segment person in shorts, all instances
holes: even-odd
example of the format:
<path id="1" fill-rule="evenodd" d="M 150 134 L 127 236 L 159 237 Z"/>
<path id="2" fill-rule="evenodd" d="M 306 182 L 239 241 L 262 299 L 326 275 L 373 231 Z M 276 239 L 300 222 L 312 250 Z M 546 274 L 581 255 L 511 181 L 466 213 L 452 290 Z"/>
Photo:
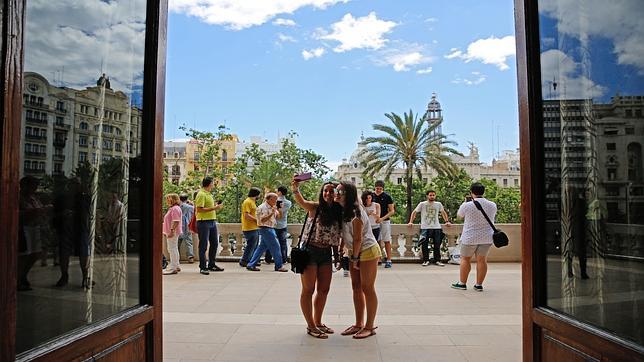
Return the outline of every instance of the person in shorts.
<path id="1" fill-rule="evenodd" d="M 487 256 L 493 243 L 493 230 L 488 223 L 480 210 L 476 207 L 475 203 L 479 203 L 492 222 L 494 222 L 497 210 L 497 207 L 495 203 L 484 198 L 485 188 L 483 184 L 477 182 L 472 184 L 470 189 L 472 200 L 464 202 L 459 208 L 457 216 L 464 219 L 464 222 L 460 245 L 461 249 L 460 278 L 458 282 L 452 284 L 451 287 L 455 289 L 466 290 L 466 284 L 471 268 L 471 260 L 476 255 L 476 283 L 473 290 L 479 291 L 483 291 L 483 284 L 487 271 Z"/>
<path id="2" fill-rule="evenodd" d="M 378 241 L 384 243 L 386 257 L 385 268 L 392 268 L 391 253 L 392 253 L 391 246 L 391 228 L 390 217 L 395 214 L 395 207 L 393 199 L 389 194 L 384 191 L 385 182 L 381 180 L 375 181 L 375 192 L 373 195 L 373 201 L 380 205 L 380 233 Z"/>

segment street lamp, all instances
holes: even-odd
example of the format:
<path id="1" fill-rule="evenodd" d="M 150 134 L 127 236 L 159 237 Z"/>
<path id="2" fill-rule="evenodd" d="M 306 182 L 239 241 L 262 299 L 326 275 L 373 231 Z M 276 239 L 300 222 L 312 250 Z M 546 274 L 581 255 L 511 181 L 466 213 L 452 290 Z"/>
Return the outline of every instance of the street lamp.
<path id="1" fill-rule="evenodd" d="M 235 213 L 237 222 L 241 222 L 240 215 L 240 209 L 239 204 L 240 198 L 238 188 L 239 190 L 239 184 L 237 178 L 233 176 L 232 181 L 235 188 L 236 209 Z"/>

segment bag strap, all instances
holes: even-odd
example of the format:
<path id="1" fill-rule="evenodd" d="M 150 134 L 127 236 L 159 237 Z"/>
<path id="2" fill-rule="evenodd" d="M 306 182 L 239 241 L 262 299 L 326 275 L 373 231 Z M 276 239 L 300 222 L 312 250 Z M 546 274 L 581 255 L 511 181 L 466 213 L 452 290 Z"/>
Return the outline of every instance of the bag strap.
<path id="1" fill-rule="evenodd" d="M 497 232 L 498 231 L 485 212 L 479 202 L 473 199 L 474 200 L 472 200 L 478 210 L 480 210 L 486 220 L 494 231 L 495 232 Z"/>
<path id="2" fill-rule="evenodd" d="M 307 215 L 303 224 L 302 229 L 300 235 L 300 246 L 301 248 L 305 247 L 308 243 L 316 225 L 316 221 L 319 213 L 319 206 L 316 210 L 314 218 L 312 222 L 311 228 L 307 237 L 305 241 L 303 243 L 302 241 L 305 228 L 307 220 L 308 220 L 308 215 Z"/>

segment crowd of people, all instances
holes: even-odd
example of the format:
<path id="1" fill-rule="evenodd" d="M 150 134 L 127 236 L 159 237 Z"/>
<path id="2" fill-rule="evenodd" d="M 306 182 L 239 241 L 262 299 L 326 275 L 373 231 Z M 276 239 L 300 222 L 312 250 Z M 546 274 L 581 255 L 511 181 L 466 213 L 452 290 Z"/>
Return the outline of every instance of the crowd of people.
<path id="1" fill-rule="evenodd" d="M 334 271 L 341 266 L 345 277 L 351 276 L 355 322 L 340 333 L 360 339 L 375 335 L 375 321 L 378 305 L 375 283 L 379 265 L 384 261 L 384 268 L 392 268 L 391 233 L 391 218 L 395 213 L 395 201 L 384 189 L 384 181 L 376 181 L 373 192 L 366 190 L 359 195 L 356 186 L 349 182 L 327 182 L 322 185 L 317 200 L 306 200 L 300 192 L 300 181 L 295 177 L 290 184 L 293 200 L 307 212 L 301 236 L 309 259 L 301 275 L 300 307 L 307 325 L 307 335 L 323 339 L 336 332 L 323 323 L 323 314 Z M 287 237 L 287 214 L 293 204 L 288 198 L 288 187 L 281 186 L 275 191 L 264 192 L 263 203 L 256 205 L 263 191 L 253 186 L 241 206 L 241 227 L 246 243 L 239 265 L 254 273 L 260 271 L 261 258 L 277 272 L 287 272 L 285 265 L 289 260 Z M 204 275 L 225 270 L 215 264 L 218 243 L 216 211 L 222 209 L 222 201 L 215 201 L 211 193 L 213 180 L 206 177 L 192 204 L 186 195 L 170 194 L 166 196 L 168 210 L 164 218 L 164 228 L 170 261 L 163 274 L 177 274 L 180 270 L 178 249 L 181 242 L 185 243 L 189 262 L 193 262 L 192 239 L 189 223 L 195 213 L 199 241 L 199 272 Z M 493 243 L 492 237 L 493 231 L 484 216 L 483 211 L 493 221 L 496 215 L 496 204 L 484 198 L 485 186 L 475 182 L 456 214 L 465 221 L 460 241 L 461 257 L 459 280 L 450 286 L 455 289 L 466 290 L 472 259 L 476 259 L 476 281 L 472 289 L 483 292 L 483 284 L 487 271 L 487 256 Z M 420 215 L 420 243 L 422 250 L 422 266 L 436 265 L 442 267 L 440 248 L 443 237 L 442 227 L 452 227 L 448 215 L 433 189 L 426 192 L 427 200 L 419 203 L 410 215 L 408 226 L 413 227 L 415 218 Z M 434 251 L 431 259 L 429 250 L 430 242 Z M 439 215 L 445 224 L 440 224 Z"/>

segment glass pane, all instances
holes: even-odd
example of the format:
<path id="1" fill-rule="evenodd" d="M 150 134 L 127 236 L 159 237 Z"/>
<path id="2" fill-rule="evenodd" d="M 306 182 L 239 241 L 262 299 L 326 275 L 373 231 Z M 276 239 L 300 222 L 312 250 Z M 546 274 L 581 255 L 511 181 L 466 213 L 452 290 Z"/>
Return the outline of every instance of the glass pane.
<path id="1" fill-rule="evenodd" d="M 644 139 L 644 47 L 644 7 L 640 0 L 628 0 L 617 2 L 602 2 L 578 0 L 539 0 L 540 27 L 544 153 L 546 237 L 547 306 L 639 344 L 644 344 L 644 218 L 644 161 L 642 150 Z"/>
<path id="2" fill-rule="evenodd" d="M 137 174 L 141 144 L 141 112 L 146 0 L 85 0 L 69 1 L 31 0 L 26 2 L 25 63 L 21 146 L 17 322 L 17 353 L 25 351 L 72 330 L 98 321 L 139 303 L 139 252 L 141 237 L 139 226 L 141 175 Z"/>

